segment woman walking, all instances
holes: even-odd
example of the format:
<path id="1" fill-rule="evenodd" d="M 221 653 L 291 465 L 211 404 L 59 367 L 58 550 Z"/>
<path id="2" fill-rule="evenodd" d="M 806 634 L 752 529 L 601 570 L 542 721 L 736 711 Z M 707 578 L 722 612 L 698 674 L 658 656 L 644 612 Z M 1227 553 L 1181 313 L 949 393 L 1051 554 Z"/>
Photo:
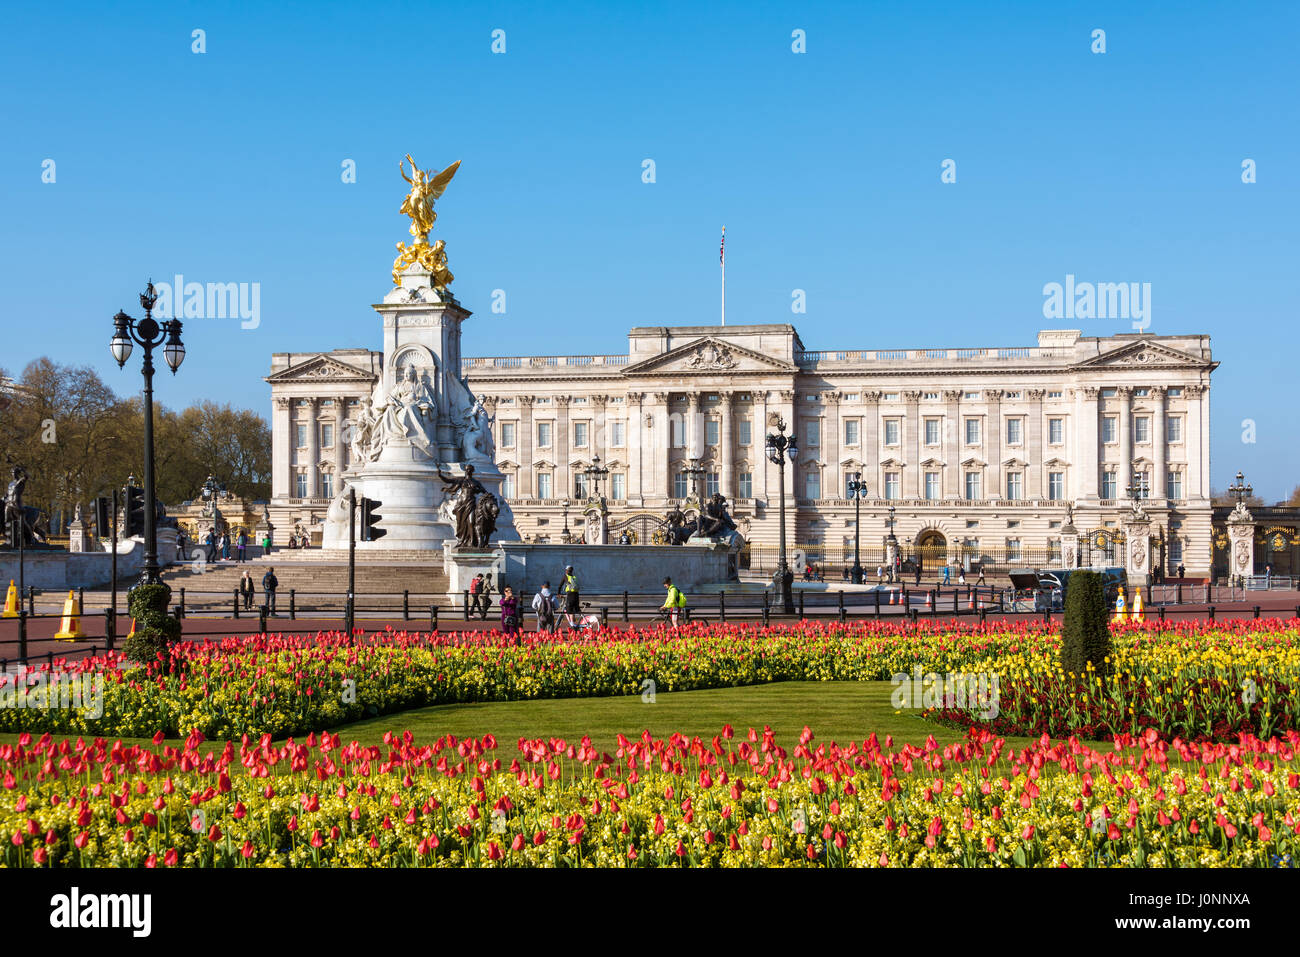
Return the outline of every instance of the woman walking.
<path id="1" fill-rule="evenodd" d="M 252 609 L 255 586 L 250 571 L 245 570 L 240 581 L 239 589 L 243 600 L 243 606 L 246 611 Z"/>

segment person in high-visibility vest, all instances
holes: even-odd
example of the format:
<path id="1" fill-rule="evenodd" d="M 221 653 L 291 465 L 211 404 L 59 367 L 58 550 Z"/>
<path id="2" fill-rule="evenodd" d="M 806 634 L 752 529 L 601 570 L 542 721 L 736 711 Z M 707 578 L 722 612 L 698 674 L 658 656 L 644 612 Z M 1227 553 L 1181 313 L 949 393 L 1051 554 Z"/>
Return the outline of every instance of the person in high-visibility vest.
<path id="1" fill-rule="evenodd" d="M 679 615 L 683 614 L 686 607 L 686 597 L 672 582 L 670 577 L 665 577 L 663 583 L 667 590 L 666 600 L 661 608 L 671 619 L 673 627 L 677 627 L 679 620 Z"/>
<path id="2" fill-rule="evenodd" d="M 566 566 L 564 579 L 561 590 L 566 600 L 565 611 L 567 621 L 571 629 L 576 627 L 574 617 L 580 614 L 580 600 L 579 585 L 575 575 L 573 565 Z"/>

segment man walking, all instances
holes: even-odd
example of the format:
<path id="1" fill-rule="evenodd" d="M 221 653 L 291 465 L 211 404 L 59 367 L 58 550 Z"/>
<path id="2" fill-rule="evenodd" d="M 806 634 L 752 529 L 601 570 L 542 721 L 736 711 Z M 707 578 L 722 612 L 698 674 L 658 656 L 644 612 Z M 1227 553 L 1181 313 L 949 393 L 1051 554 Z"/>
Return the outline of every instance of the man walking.
<path id="1" fill-rule="evenodd" d="M 264 602 L 270 615 L 276 615 L 275 605 L 276 595 L 276 590 L 278 587 L 278 579 L 275 574 L 273 568 L 269 568 L 262 578 L 262 586 L 264 593 Z"/>
<path id="2" fill-rule="evenodd" d="M 237 560 L 240 564 L 246 562 L 246 549 L 248 542 L 248 536 L 246 530 L 241 530 L 238 536 L 237 543 Z"/>
<path id="3" fill-rule="evenodd" d="M 545 631 L 550 632 L 554 630 L 555 618 L 553 603 L 553 598 L 549 585 L 549 581 L 545 581 L 539 592 L 535 594 L 531 606 L 537 617 L 537 632 Z"/>
<path id="4" fill-rule="evenodd" d="M 470 598 L 470 604 L 467 619 L 472 618 L 476 613 L 480 613 L 482 619 L 486 619 L 486 609 L 482 608 L 480 601 L 481 595 L 483 588 L 483 576 L 480 572 L 471 580 L 469 588 Z"/>
<path id="5" fill-rule="evenodd" d="M 943 585 L 947 585 L 951 583 L 951 563 L 947 561 L 944 565 Z"/>

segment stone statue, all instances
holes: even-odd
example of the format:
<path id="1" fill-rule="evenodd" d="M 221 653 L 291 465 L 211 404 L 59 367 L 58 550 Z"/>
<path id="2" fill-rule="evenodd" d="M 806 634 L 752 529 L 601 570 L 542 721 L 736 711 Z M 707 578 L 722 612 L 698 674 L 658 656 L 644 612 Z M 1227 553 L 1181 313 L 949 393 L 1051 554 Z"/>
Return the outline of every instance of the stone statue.
<path id="1" fill-rule="evenodd" d="M 476 542 L 475 529 L 475 509 L 477 496 L 491 496 L 482 484 L 473 477 L 474 468 L 470 463 L 464 466 L 464 476 L 460 478 L 445 475 L 439 462 L 438 477 L 442 481 L 444 493 L 452 497 L 451 511 L 453 520 L 453 529 L 458 545 L 465 547 L 474 547 Z"/>
<path id="2" fill-rule="evenodd" d="M 382 434 L 382 440 L 378 443 L 380 447 L 389 439 L 404 439 L 429 457 L 436 457 L 432 436 L 436 418 L 436 401 L 412 365 L 408 366 L 404 378 L 394 386 L 376 407 L 378 418 L 377 428 Z M 373 439 L 370 448 L 373 453 L 375 444 Z"/>
<path id="3" fill-rule="evenodd" d="M 378 418 L 375 413 L 373 403 L 370 397 L 364 397 L 359 405 L 353 425 L 351 449 L 354 462 L 373 461 L 382 447 L 382 443 L 378 441 Z"/>
<path id="4" fill-rule="evenodd" d="M 461 449 L 465 461 L 481 460 L 491 462 L 495 457 L 495 452 L 492 428 L 494 417 L 489 416 L 483 401 L 483 397 L 478 397 L 471 408 L 466 412 L 462 426 Z"/>

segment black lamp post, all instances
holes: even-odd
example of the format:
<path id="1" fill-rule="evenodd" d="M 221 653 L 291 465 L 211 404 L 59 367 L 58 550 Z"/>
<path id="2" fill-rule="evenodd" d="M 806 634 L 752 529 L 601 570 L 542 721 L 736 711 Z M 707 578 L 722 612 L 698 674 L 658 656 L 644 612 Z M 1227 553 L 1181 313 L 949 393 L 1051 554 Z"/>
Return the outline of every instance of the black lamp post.
<path id="1" fill-rule="evenodd" d="M 691 459 L 688 464 L 684 464 L 680 470 L 683 475 L 687 476 L 691 491 L 697 501 L 701 501 L 699 493 L 699 483 L 700 477 L 704 475 L 707 470 L 699 464 L 697 459 Z"/>
<path id="2" fill-rule="evenodd" d="M 588 479 L 588 497 L 594 499 L 603 503 L 600 486 L 602 481 L 609 473 L 609 469 L 600 465 L 600 455 L 594 455 L 591 464 L 582 470 L 582 474 Z M 594 496 L 590 493 L 593 485 L 595 490 Z"/>
<path id="3" fill-rule="evenodd" d="M 1253 493 L 1253 486 L 1244 482 L 1244 474 L 1240 470 L 1236 475 L 1236 483 L 1228 487 L 1227 491 L 1235 496 L 1239 505 L 1243 504 L 1246 498 L 1250 497 Z"/>
<path id="4" fill-rule="evenodd" d="M 562 542 L 569 545 L 570 535 L 570 531 L 567 520 L 567 513 L 571 504 L 570 499 L 566 498 L 561 501 L 563 520 Z"/>
<path id="5" fill-rule="evenodd" d="M 864 570 L 860 563 L 860 501 L 868 495 L 866 484 L 862 478 L 862 473 L 856 472 L 850 475 L 847 484 L 847 490 L 855 505 L 854 563 L 851 570 L 851 579 L 854 584 L 861 584 L 864 579 Z"/>
<path id="6" fill-rule="evenodd" d="M 183 361 L 186 352 L 181 339 L 182 322 L 176 318 L 158 323 L 151 315 L 157 297 L 151 280 L 145 292 L 139 298 L 146 315 L 138 321 L 120 311 L 114 318 L 114 333 L 110 343 L 111 353 L 121 369 L 132 353 L 133 342 L 143 346 L 145 474 L 144 478 L 145 538 L 144 566 L 141 578 L 141 584 L 161 584 L 157 557 L 153 415 L 153 349 L 162 345 L 167 364 L 174 375 Z"/>
<path id="7" fill-rule="evenodd" d="M 898 551 L 898 542 L 894 532 L 895 518 L 895 506 L 889 505 L 888 518 L 889 533 L 886 539 L 886 547 L 888 558 L 889 578 L 892 583 L 895 579 L 895 568 Z"/>
<path id="8" fill-rule="evenodd" d="M 784 481 L 786 455 L 791 463 L 797 462 L 798 453 L 797 440 L 793 434 L 786 436 L 784 420 L 778 417 L 774 423 L 777 430 L 775 434 L 769 433 L 766 438 L 766 450 L 769 460 L 778 466 L 779 480 L 778 484 L 779 500 L 779 555 L 778 566 L 773 576 L 774 586 L 780 590 L 784 614 L 795 614 L 792 586 L 794 576 L 787 562 Z"/>

